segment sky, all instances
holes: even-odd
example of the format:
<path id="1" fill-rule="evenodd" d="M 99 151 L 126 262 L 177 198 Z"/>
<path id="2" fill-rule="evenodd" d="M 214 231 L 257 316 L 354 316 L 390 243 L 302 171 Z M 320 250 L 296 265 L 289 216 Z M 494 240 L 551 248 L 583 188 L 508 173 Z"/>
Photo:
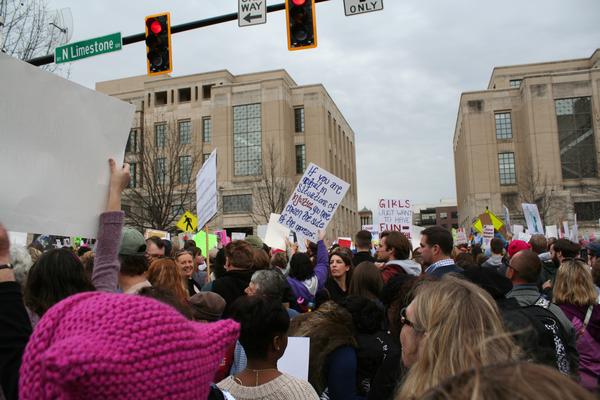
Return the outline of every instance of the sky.
<path id="1" fill-rule="evenodd" d="M 493 68 L 500 66 L 589 57 L 600 44 L 600 0 L 505 0 L 501 2 L 481 0 L 384 0 L 384 10 L 348 17 L 344 15 L 343 0 L 332 0 L 316 5 L 318 48 L 290 53 L 287 49 L 284 12 L 268 13 L 266 25 L 239 28 L 236 21 L 172 35 L 174 76 L 225 69 L 237 74 L 285 68 L 299 85 L 322 83 L 338 106 L 355 133 L 358 197 L 358 207 L 374 208 L 379 198 L 408 198 L 414 203 L 436 203 L 443 199 L 456 198 L 452 141 L 461 92 L 485 90 Z M 142 0 L 113 1 L 48 0 L 49 7 L 55 9 L 69 8 L 73 19 L 73 42 L 120 31 L 125 36 L 143 32 L 145 16 L 164 11 L 171 11 L 171 25 L 237 12 L 237 0 L 156 1 Z M 90 58 L 72 63 L 69 79 L 93 89 L 96 82 L 146 74 L 145 47 L 143 43 L 125 46 L 122 51 Z M 280 3 L 284 0 L 268 0 L 267 5 Z"/>

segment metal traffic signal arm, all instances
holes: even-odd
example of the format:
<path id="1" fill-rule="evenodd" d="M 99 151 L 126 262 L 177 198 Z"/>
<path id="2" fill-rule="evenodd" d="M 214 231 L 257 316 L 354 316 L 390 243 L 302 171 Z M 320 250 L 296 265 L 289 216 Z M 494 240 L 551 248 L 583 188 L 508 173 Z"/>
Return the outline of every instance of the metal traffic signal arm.
<path id="1" fill-rule="evenodd" d="M 238 13 L 232 13 L 201 20 L 197 20 L 192 22 L 171 26 L 171 34 L 177 33 L 218 24 L 226 22 L 238 20 Z M 33 58 L 26 61 L 32 65 L 39 66 L 49 64 L 54 62 L 54 54 L 49 54 L 49 55 Z M 141 33 L 123 37 L 123 46 L 139 42 L 146 41 L 145 32 Z M 282 3 L 269 6 L 267 6 L 267 12 L 273 12 L 285 10 L 286 6 L 286 3 Z M 314 0 L 315 3 L 326 2 L 331 0 Z"/>

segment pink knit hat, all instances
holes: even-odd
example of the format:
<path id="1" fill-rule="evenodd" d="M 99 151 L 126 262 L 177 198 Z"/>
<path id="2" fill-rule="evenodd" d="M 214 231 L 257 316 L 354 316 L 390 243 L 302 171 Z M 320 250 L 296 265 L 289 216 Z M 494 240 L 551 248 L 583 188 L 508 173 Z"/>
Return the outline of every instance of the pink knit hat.
<path id="1" fill-rule="evenodd" d="M 520 251 L 524 250 L 528 250 L 531 249 L 531 245 L 528 243 L 524 241 L 520 240 L 514 240 L 510 242 L 510 243 L 507 250 L 510 258 Z"/>
<path id="2" fill-rule="evenodd" d="M 20 372 L 20 396 L 21 400 L 36 399 L 181 399 L 198 400 L 207 398 L 211 381 L 227 349 L 234 344 L 239 332 L 239 324 L 231 320 L 203 324 L 189 321 L 169 306 L 147 297 L 97 292 L 88 292 L 72 296 L 54 306 L 45 314 L 36 327 L 26 347 Z"/>

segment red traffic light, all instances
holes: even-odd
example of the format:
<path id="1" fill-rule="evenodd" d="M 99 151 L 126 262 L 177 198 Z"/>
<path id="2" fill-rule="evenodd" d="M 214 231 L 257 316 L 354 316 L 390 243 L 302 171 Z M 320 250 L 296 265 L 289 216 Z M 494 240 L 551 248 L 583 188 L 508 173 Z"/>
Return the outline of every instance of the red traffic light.
<path id="1" fill-rule="evenodd" d="M 307 1 L 305 0 L 292 0 L 292 1 L 296 6 L 300 6 L 305 5 L 303 4 Z"/>
<path id="2" fill-rule="evenodd" d="M 162 31 L 162 27 L 160 23 L 156 20 L 154 20 L 150 25 L 150 29 L 154 34 L 158 34 Z"/>

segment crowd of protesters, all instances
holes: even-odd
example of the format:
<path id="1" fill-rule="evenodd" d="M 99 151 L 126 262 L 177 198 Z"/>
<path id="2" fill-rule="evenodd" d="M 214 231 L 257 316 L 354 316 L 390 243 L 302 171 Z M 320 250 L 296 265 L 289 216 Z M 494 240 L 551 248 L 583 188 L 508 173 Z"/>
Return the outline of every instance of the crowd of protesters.
<path id="1" fill-rule="evenodd" d="M 192 240 L 182 246 L 156 237 L 145 239 L 139 231 L 125 226 L 120 200 L 129 179 L 128 166 L 118 167 L 110 160 L 111 178 L 106 210 L 101 215 L 95 249 L 48 249 L 11 247 L 6 230 L 0 226 L 0 398 L 11 399 L 333 399 L 511 399 L 515 398 L 592 399 L 599 391 L 600 365 L 600 243 L 592 242 L 583 247 L 566 239 L 550 240 L 535 234 L 529 241 L 492 239 L 487 256 L 478 246 L 454 246 L 451 233 L 440 226 L 423 229 L 418 249 L 400 232 L 382 232 L 376 249 L 367 230 L 355 234 L 356 251 L 326 244 L 324 232 L 302 252 L 290 242 L 286 251 L 271 249 L 254 235 L 203 254 Z M 285 353 L 289 335 L 311 338 L 307 381 L 279 370 L 278 361 Z"/>

